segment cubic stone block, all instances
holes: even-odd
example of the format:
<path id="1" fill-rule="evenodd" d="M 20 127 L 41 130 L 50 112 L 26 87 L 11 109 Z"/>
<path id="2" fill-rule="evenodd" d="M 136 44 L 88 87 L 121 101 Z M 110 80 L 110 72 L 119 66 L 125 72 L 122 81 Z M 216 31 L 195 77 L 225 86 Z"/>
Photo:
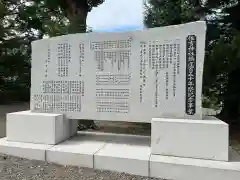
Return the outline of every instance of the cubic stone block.
<path id="1" fill-rule="evenodd" d="M 229 131 L 228 124 L 218 119 L 198 120 L 175 119 L 153 118 L 152 121 L 151 147 L 151 153 L 157 155 L 162 155 L 184 157 L 215 160 L 224 161 L 228 161 Z"/>
<path id="2" fill-rule="evenodd" d="M 67 139 L 74 134 L 74 130 L 73 126 L 77 123 L 72 123 L 71 120 L 65 119 L 63 115 L 61 114 L 39 113 L 35 113 L 28 111 L 23 111 L 17 112 L 7 114 L 7 133 L 6 131 L 8 141 L 12 141 L 30 143 L 47 144 L 51 145 L 52 144 L 56 144 L 62 141 Z"/>

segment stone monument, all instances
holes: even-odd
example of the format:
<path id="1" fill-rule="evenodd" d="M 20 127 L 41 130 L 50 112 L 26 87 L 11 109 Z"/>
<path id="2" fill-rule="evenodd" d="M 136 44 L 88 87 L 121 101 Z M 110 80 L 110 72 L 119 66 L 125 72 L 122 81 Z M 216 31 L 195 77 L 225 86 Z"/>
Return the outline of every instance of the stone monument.
<path id="1" fill-rule="evenodd" d="M 62 157 L 61 148 L 68 148 L 63 150 L 69 162 L 74 159 L 75 155 L 80 152 L 74 149 L 75 154 L 69 154 L 70 145 L 58 147 L 56 144 L 66 140 L 77 133 L 77 119 L 86 119 L 114 121 L 148 122 L 152 124 L 151 139 L 151 147 L 143 147 L 144 161 L 144 172 L 148 173 L 157 178 L 161 166 L 161 177 L 175 177 L 168 172 L 168 168 L 173 168 L 180 177 L 184 177 L 182 167 L 187 172 L 189 164 L 193 164 L 193 172 L 202 172 L 203 164 L 208 168 L 213 164 L 212 177 L 217 179 L 214 173 L 216 168 L 214 161 L 228 161 L 228 151 L 229 145 L 227 124 L 215 118 L 203 118 L 201 104 L 202 82 L 205 47 L 206 23 L 201 21 L 186 24 L 128 32 L 112 33 L 99 33 L 95 32 L 83 34 L 74 34 L 34 41 L 32 47 L 31 94 L 31 106 L 29 111 L 19 112 L 7 114 L 7 146 L 10 141 L 35 144 L 54 145 L 52 150 L 46 150 L 42 156 L 52 157 L 52 162 L 58 162 Z M 103 143 L 93 146 L 91 141 L 87 147 L 99 147 L 95 152 L 91 151 L 87 164 L 94 168 L 94 162 L 99 167 L 103 167 L 102 160 L 92 161 L 98 151 L 103 147 Z M 113 170 L 125 169 L 118 157 L 112 157 L 112 163 L 103 165 Z M 104 159 L 112 151 L 108 151 L 98 156 Z M 230 163 L 219 166 L 230 168 L 235 167 Z M 191 159 L 212 160 L 208 162 L 202 161 L 197 162 Z M 134 168 L 138 173 L 143 175 L 139 168 Z M 138 161 L 133 157 L 135 163 L 138 167 Z M 128 150 L 135 154 L 130 146 Z M 170 157 L 180 157 L 177 160 Z M 111 144 L 116 150 L 120 149 Z M 127 158 L 123 155 L 124 163 Z M 228 175 L 224 172 L 221 177 Z M 109 167 L 116 165 L 115 169 Z M 174 168 L 180 166 L 180 170 Z M 142 156 L 139 161 L 143 162 Z M 84 153 L 82 157 L 88 156 Z M 119 164 L 115 162 L 119 160 Z"/>
<path id="2" fill-rule="evenodd" d="M 201 101 L 205 38 L 206 27 L 204 22 L 198 22 L 185 25 L 176 26 L 139 31 L 115 33 L 94 33 L 69 35 L 36 41 L 32 42 L 32 62 L 31 107 L 31 112 L 60 113 L 65 114 L 67 118 L 76 119 L 92 119 L 99 120 L 122 121 L 150 122 L 153 117 L 173 118 L 202 119 Z"/>

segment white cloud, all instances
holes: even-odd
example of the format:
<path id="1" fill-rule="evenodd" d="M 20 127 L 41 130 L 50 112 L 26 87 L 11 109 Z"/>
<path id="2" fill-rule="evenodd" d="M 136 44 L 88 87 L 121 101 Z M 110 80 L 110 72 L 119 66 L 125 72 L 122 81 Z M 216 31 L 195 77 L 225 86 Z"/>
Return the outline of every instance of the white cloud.
<path id="1" fill-rule="evenodd" d="M 129 26 L 142 26 L 143 22 L 143 1 L 141 0 L 105 0 L 105 2 L 91 11 L 88 16 L 87 21 L 88 26 L 93 28 L 94 29 L 104 29 L 120 27 Z"/>

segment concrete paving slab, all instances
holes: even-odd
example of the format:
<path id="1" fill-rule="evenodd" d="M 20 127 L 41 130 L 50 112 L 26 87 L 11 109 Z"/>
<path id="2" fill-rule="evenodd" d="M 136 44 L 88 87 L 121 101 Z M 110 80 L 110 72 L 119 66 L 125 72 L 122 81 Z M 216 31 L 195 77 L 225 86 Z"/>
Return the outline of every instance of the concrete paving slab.
<path id="1" fill-rule="evenodd" d="M 239 180 L 240 176 L 240 155 L 231 149 L 230 150 L 230 155 L 231 161 L 227 162 L 221 161 L 206 160 L 186 158 L 173 157 L 167 156 L 155 155 L 151 155 L 150 162 L 150 177 L 179 180 L 217 180 L 224 180 L 228 179 L 235 180 Z"/>
<path id="2" fill-rule="evenodd" d="M 38 160 L 45 161 L 45 155 L 46 149 L 50 148 L 52 145 L 37 144 L 29 143 L 15 142 L 9 141 L 8 142 L 6 138 L 1 138 L 0 141 L 0 153 L 13 156 L 29 159 L 34 160 Z"/>
<path id="3" fill-rule="evenodd" d="M 94 167 L 93 158 L 94 154 L 102 148 L 108 140 L 109 140 L 107 136 L 94 136 L 90 135 L 78 134 L 78 135 L 66 141 L 54 146 L 46 151 L 46 158 L 48 162 L 51 162 L 64 165 L 73 165 L 92 168 Z"/>
<path id="4" fill-rule="evenodd" d="M 114 141 L 108 142 L 107 142 L 105 146 L 97 152 L 94 156 L 94 168 L 99 169 L 115 171 L 144 176 L 148 176 L 149 174 L 149 169 L 150 147 L 150 137 L 144 137 L 118 136 Z"/>

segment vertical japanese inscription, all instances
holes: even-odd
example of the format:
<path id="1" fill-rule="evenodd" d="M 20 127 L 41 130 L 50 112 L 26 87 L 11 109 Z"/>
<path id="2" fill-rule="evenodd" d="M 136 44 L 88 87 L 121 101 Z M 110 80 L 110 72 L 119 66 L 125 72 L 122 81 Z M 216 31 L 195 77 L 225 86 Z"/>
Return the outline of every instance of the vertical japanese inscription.
<path id="1" fill-rule="evenodd" d="M 180 43 L 178 43 L 177 46 L 177 74 L 180 74 Z"/>
<path id="2" fill-rule="evenodd" d="M 181 50 L 176 48 L 178 47 L 176 46 L 180 45 L 176 43 L 174 44 L 173 45 L 173 53 L 172 51 L 173 55 L 172 53 L 173 57 L 173 95 L 175 98 L 176 94 L 176 89 L 177 79 L 176 81 L 177 77 L 177 74 L 180 72 L 177 73 L 177 66 L 178 65 L 178 70 L 178 72 L 180 67 L 180 63 L 178 62 L 177 63 L 177 59 L 179 62 L 180 58 L 179 52 Z M 178 64 L 178 63 L 179 63 L 179 66 Z"/>
<path id="3" fill-rule="evenodd" d="M 47 55 L 47 59 L 45 61 L 45 78 L 48 77 L 48 64 L 50 63 L 51 55 L 50 45 L 48 43 Z"/>
<path id="4" fill-rule="evenodd" d="M 140 42 L 140 103 L 144 102 L 143 101 L 143 92 L 146 86 L 146 79 L 147 77 L 146 78 L 147 68 L 147 59 L 146 54 L 147 54 L 146 50 L 147 52 L 147 47 L 146 42 Z"/>
<path id="5" fill-rule="evenodd" d="M 79 46 L 79 50 L 80 54 L 79 59 L 79 75 L 80 77 L 83 76 L 83 72 L 84 62 L 84 43 L 80 43 Z"/>
<path id="6" fill-rule="evenodd" d="M 165 100 L 169 100 L 176 97 L 177 91 L 177 77 L 180 73 L 180 42 L 179 38 L 174 40 L 166 40 L 164 41 L 156 40 L 145 42 L 140 42 L 140 103 L 144 103 L 144 99 L 147 97 L 144 97 L 143 93 L 145 89 L 146 83 L 148 80 L 148 76 L 147 78 L 148 71 L 153 71 L 155 81 L 154 85 L 154 89 L 153 93 L 154 93 L 153 107 L 157 108 L 160 107 L 161 100 L 163 95 Z M 164 83 L 161 79 L 161 77 L 164 73 Z M 161 87 L 165 86 L 163 93 Z"/>
<path id="7" fill-rule="evenodd" d="M 186 39 L 186 106 L 185 110 L 186 114 L 190 115 L 194 115 L 196 111 L 196 70 L 196 43 L 197 39 L 195 35 L 189 35 Z"/>
<path id="8" fill-rule="evenodd" d="M 34 104 L 33 108 L 35 111 L 48 112 L 64 112 L 62 113 L 71 112 L 82 112 L 82 98 L 84 95 L 84 83 L 83 78 L 84 72 L 83 74 L 84 66 L 84 42 L 79 43 L 79 68 L 77 72 L 79 77 L 73 80 L 67 80 L 64 78 L 69 76 L 69 63 L 71 63 L 71 47 L 70 43 L 64 42 L 57 44 L 57 57 L 56 66 L 57 70 L 56 72 L 59 77 L 59 80 L 51 80 L 51 77 L 48 76 L 48 64 L 55 62 L 51 62 L 51 52 L 50 45 L 48 46 L 47 57 L 45 61 L 45 77 L 48 77 L 48 79 L 43 80 L 40 86 L 41 88 L 41 94 L 34 94 L 33 98 L 34 100 Z"/>
<path id="9" fill-rule="evenodd" d="M 47 80 L 49 81 L 45 81 L 41 84 L 42 90 L 42 94 L 35 94 L 34 97 L 35 104 L 34 109 L 35 110 L 39 111 L 40 110 L 44 112 L 81 112 L 82 108 L 81 109 L 82 103 L 82 98 L 84 95 L 84 85 L 82 81 L 57 81 Z"/>
<path id="10" fill-rule="evenodd" d="M 129 113 L 130 107 L 129 103 L 130 93 L 130 87 L 129 87 L 131 79 L 131 69 L 130 64 L 131 52 L 131 48 L 132 38 L 123 40 L 105 41 L 91 42 L 91 50 L 94 56 L 94 59 L 96 63 L 96 96 L 95 94 L 96 111 L 100 113 Z"/>
<path id="11" fill-rule="evenodd" d="M 71 45 L 68 43 L 60 43 L 59 45 L 58 43 L 57 56 L 57 63 L 58 67 L 57 70 L 58 76 L 63 77 L 67 77 L 68 75 L 69 68 L 68 65 L 70 63 L 71 57 Z"/>
<path id="12" fill-rule="evenodd" d="M 165 87 L 166 85 L 165 94 L 165 99 L 168 100 L 169 96 L 169 86 L 168 88 L 169 84 L 169 74 L 170 73 L 166 72 L 165 77 Z"/>

